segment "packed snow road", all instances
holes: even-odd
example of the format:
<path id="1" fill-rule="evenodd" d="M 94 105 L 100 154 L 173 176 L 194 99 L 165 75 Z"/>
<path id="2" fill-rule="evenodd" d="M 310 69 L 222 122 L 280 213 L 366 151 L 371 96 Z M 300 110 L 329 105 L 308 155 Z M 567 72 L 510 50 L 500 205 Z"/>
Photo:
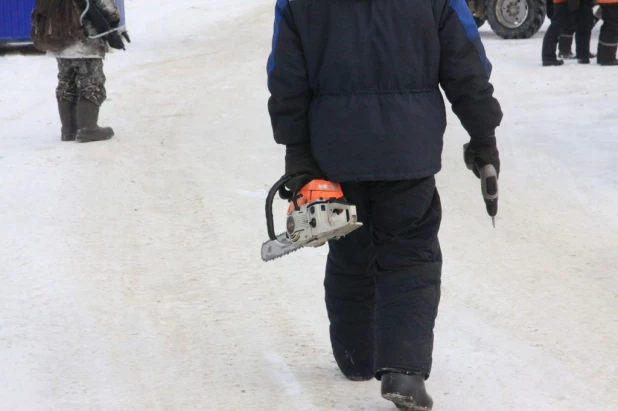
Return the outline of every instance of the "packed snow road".
<path id="1" fill-rule="evenodd" d="M 266 236 L 262 207 L 266 191 L 283 171 L 283 149 L 273 142 L 266 108 L 265 65 L 270 48 L 274 1 L 226 2 L 189 0 L 181 2 L 127 0 L 129 30 L 133 39 L 126 53 L 112 53 L 106 61 L 109 101 L 102 107 L 101 124 L 114 126 L 117 136 L 108 142 L 86 145 L 60 142 L 54 95 L 56 62 L 43 56 L 10 53 L 0 58 L 0 368 L 0 411 L 286 410 L 393 410 L 394 406 L 380 398 L 378 382 L 352 383 L 341 377 L 331 356 L 322 286 L 325 249 L 305 250 L 267 265 L 260 261 L 259 249 Z M 495 230 L 483 207 L 478 181 L 464 168 L 461 147 L 468 139 L 453 115 L 445 141 L 444 168 L 437 178 L 445 211 L 441 235 L 444 255 L 443 294 L 437 326 L 433 374 L 427 384 L 439 410 L 618 410 L 618 217 L 618 159 L 615 69 L 569 63 L 556 69 L 540 66 L 540 33 L 528 41 L 503 41 L 483 30 L 484 43 L 494 66 L 493 82 L 506 117 L 498 133 L 502 164 L 500 209 Z M 282 214 L 286 204 L 276 203 Z"/>

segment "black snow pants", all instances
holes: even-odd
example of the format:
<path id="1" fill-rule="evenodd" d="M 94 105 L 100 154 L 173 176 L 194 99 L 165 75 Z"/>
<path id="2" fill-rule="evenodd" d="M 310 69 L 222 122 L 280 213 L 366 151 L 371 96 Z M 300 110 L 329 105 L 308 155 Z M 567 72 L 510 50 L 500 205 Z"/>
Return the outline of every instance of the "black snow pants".
<path id="1" fill-rule="evenodd" d="M 569 12 L 569 16 L 566 21 L 559 39 L 559 53 L 565 55 L 570 55 L 573 37 L 575 37 L 576 43 L 576 58 L 585 58 L 590 56 L 590 49 L 591 33 L 595 23 L 595 18 L 593 12 L 593 4 L 592 0 L 580 0 L 578 9 Z"/>
<path id="2" fill-rule="evenodd" d="M 616 51 L 618 47 L 618 3 L 612 4 L 601 4 L 603 25 L 602 25 L 600 31 L 598 47 L 598 63 L 608 63 L 616 60 Z"/>
<path id="3" fill-rule="evenodd" d="M 344 238 L 330 242 L 325 277 L 325 299 L 330 325 L 330 335 L 334 357 L 344 375 L 351 379 L 380 378 L 385 371 L 393 371 L 423 375 L 428 378 L 431 370 L 433 346 L 433 331 L 440 298 L 442 257 L 438 237 L 441 220 L 441 206 L 434 176 L 418 180 L 383 182 L 342 183 L 342 188 L 347 200 L 356 205 L 360 221 L 365 225 Z"/>
<path id="4" fill-rule="evenodd" d="M 542 52 L 542 61 L 544 62 L 557 60 L 556 51 L 557 46 L 564 27 L 568 24 L 568 22 L 571 17 L 567 3 L 553 3 L 553 14 L 551 19 L 551 23 L 546 32 L 543 39 Z"/>

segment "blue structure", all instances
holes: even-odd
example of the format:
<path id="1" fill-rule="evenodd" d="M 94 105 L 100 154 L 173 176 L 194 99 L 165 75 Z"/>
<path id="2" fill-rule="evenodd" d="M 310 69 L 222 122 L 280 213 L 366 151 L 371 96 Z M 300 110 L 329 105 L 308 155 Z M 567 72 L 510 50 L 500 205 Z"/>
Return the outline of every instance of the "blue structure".
<path id="1" fill-rule="evenodd" d="M 30 43 L 31 17 L 31 13 L 37 0 L 0 0 L 0 43 Z M 125 25 L 125 19 L 124 0 L 115 0 L 121 12 L 121 25 Z"/>

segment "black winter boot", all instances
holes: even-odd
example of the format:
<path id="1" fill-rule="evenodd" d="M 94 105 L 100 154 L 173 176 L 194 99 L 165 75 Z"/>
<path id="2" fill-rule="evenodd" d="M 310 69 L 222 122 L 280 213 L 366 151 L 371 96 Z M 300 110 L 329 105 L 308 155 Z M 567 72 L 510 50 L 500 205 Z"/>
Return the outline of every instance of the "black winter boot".
<path id="1" fill-rule="evenodd" d="M 587 56 L 581 57 L 578 55 L 574 57 L 578 60 L 578 62 L 581 64 L 586 64 L 590 63 L 590 60 L 596 58 L 596 54 L 589 52 Z"/>
<path id="2" fill-rule="evenodd" d="M 84 99 L 80 99 L 77 108 L 77 118 L 78 130 L 76 136 L 76 140 L 80 142 L 90 142 L 106 140 L 110 139 L 114 134 L 112 128 L 106 127 L 102 128 L 97 125 L 99 110 L 99 106 L 88 100 Z"/>
<path id="3" fill-rule="evenodd" d="M 590 33 L 577 33 L 576 36 L 576 58 L 579 64 L 589 64 L 591 59 L 590 46 Z"/>
<path id="4" fill-rule="evenodd" d="M 76 109 L 76 105 L 68 101 L 64 100 L 58 100 L 58 109 L 61 122 L 62 126 L 61 131 L 61 141 L 74 141 L 76 137 L 77 128 Z"/>
<path id="5" fill-rule="evenodd" d="M 599 43 L 598 47 L 598 51 L 597 62 L 599 65 L 606 66 L 618 66 L 618 61 L 616 58 L 616 54 L 618 46 L 612 46 Z"/>
<path id="6" fill-rule="evenodd" d="M 426 391 L 424 382 L 425 380 L 423 375 L 411 375 L 395 372 L 387 372 L 381 376 L 381 389 L 382 397 L 394 403 L 399 409 L 409 411 L 427 411 L 432 409 L 433 405 L 433 401 Z"/>
<path id="7" fill-rule="evenodd" d="M 575 57 L 571 50 L 573 40 L 573 36 L 571 33 L 570 35 L 562 34 L 559 39 L 558 47 L 559 51 L 558 57 L 564 59 L 574 59 Z"/>
<path id="8" fill-rule="evenodd" d="M 560 66 L 564 64 L 564 62 L 565 61 L 556 59 L 554 60 L 543 60 L 542 65 L 546 67 L 551 66 Z"/>

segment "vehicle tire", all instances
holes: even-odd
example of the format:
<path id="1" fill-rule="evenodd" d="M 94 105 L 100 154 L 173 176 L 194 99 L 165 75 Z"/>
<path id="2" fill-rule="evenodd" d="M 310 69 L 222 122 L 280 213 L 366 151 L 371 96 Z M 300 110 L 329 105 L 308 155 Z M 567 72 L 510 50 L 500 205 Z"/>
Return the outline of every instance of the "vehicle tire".
<path id="1" fill-rule="evenodd" d="M 474 17 L 474 18 L 477 28 L 479 28 L 485 24 L 486 20 L 487 19 L 483 19 L 476 17 Z"/>
<path id="2" fill-rule="evenodd" d="M 546 0 L 487 0 L 486 9 L 487 19 L 493 31 L 499 36 L 505 39 L 526 39 L 531 37 L 537 33 L 545 21 L 546 15 Z"/>

